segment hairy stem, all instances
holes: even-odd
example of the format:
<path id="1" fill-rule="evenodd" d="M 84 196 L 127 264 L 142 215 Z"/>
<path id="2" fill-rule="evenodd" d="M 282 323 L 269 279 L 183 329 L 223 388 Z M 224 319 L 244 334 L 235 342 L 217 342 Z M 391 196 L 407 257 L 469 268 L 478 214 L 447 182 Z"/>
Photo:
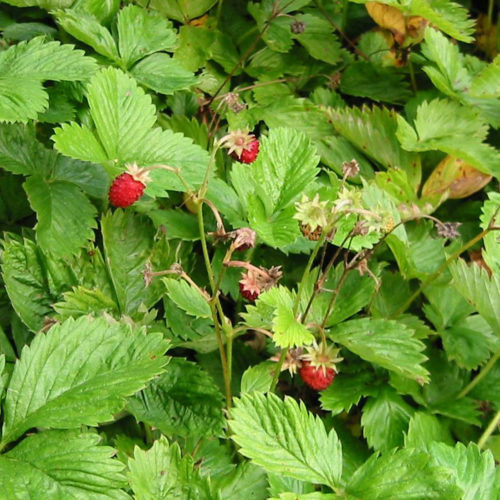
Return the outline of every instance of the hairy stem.
<path id="1" fill-rule="evenodd" d="M 481 450 L 483 448 L 486 442 L 491 435 L 498 427 L 500 420 L 500 409 L 495 415 L 486 429 L 478 441 L 478 446 Z"/>

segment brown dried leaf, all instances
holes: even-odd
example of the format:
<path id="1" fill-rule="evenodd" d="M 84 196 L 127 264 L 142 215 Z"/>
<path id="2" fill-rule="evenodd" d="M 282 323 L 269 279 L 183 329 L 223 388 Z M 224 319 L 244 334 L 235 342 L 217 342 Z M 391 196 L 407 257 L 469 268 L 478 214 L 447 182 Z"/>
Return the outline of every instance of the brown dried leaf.
<path id="1" fill-rule="evenodd" d="M 390 30 L 394 35 L 396 42 L 401 45 L 404 41 L 406 34 L 406 25 L 405 18 L 401 11 L 394 7 L 377 2 L 367 2 L 365 5 L 369 14 L 376 23 L 381 27 Z"/>
<path id="2" fill-rule="evenodd" d="M 425 183 L 422 190 L 422 197 L 434 197 L 448 191 L 448 198 L 455 199 L 459 199 L 467 197 L 482 189 L 493 177 L 483 173 L 458 158 L 447 156 L 438 164 Z"/>

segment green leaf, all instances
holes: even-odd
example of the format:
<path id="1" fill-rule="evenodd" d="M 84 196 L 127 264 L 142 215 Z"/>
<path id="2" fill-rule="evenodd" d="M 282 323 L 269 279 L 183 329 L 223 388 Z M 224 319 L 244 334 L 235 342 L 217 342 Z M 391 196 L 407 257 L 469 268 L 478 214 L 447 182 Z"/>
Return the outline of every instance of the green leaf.
<path id="1" fill-rule="evenodd" d="M 164 53 L 155 53 L 143 59 L 133 66 L 130 72 L 139 83 L 161 94 L 170 95 L 175 92 L 188 89 L 197 83 L 198 79 L 193 73 L 187 70 L 175 59 Z"/>
<path id="2" fill-rule="evenodd" d="M 90 498 L 97 500 L 125 500 L 131 497 L 120 488 L 126 487 L 126 479 L 123 473 L 124 464 L 113 458 L 114 450 L 107 446 L 99 446 L 100 437 L 93 433 L 73 431 L 45 431 L 30 436 L 0 458 L 0 489 L 6 497 L 13 500 L 29 498 L 36 499 L 46 495 L 55 500 Z"/>
<path id="3" fill-rule="evenodd" d="M 361 61 L 349 65 L 342 74 L 340 89 L 342 93 L 349 95 L 360 97 L 365 97 L 378 102 L 384 102 L 395 104 L 406 102 L 412 94 L 408 84 L 401 73 L 396 72 L 394 69 L 377 66 L 365 61 Z"/>
<path id="4" fill-rule="evenodd" d="M 407 430 L 409 421 L 413 410 L 394 389 L 387 387 L 383 387 L 376 397 L 370 398 L 363 407 L 362 413 L 361 424 L 363 428 L 363 433 L 370 447 L 377 451 L 384 452 L 403 445 L 403 433 Z"/>
<path id="5" fill-rule="evenodd" d="M 31 206 L 36 213 L 38 221 L 36 226 L 37 240 L 41 248 L 57 257 L 68 256 L 75 253 L 90 240 L 94 237 L 93 230 L 97 225 L 95 221 L 96 209 L 76 185 L 65 181 L 58 181 L 50 182 L 39 176 L 34 176 L 25 181 L 24 186 Z"/>
<path id="6" fill-rule="evenodd" d="M 93 48 L 97 53 L 102 55 L 115 62 L 119 60 L 118 50 L 114 39 L 110 32 L 103 26 L 95 16 L 81 10 L 67 9 L 54 12 L 56 19 L 61 27 L 76 39 Z"/>
<path id="7" fill-rule="evenodd" d="M 411 449 L 404 449 L 391 454 L 387 454 L 380 457 L 374 455 L 356 471 L 347 484 L 346 489 L 347 493 L 359 498 L 374 500 L 383 500 L 387 499 L 396 500 L 422 499 L 451 500 L 461 500 L 461 490 L 455 483 L 452 471 L 446 467 L 440 467 L 433 464 L 431 457 L 423 452 Z"/>
<path id="8" fill-rule="evenodd" d="M 276 345 L 283 348 L 298 347 L 311 344 L 314 340 L 313 334 L 296 318 L 291 305 L 279 304 L 276 310 L 273 321 L 273 329 L 274 333 L 273 340 Z"/>
<path id="9" fill-rule="evenodd" d="M 133 331 L 127 326 L 116 323 L 112 324 L 102 319 L 91 320 L 88 316 L 75 320 L 70 319 L 53 327 L 45 334 L 41 333 L 36 336 L 30 346 L 24 346 L 19 363 L 15 365 L 4 406 L 3 443 L 12 442 L 32 427 L 74 428 L 83 425 L 96 425 L 100 422 L 113 419 L 113 415 L 124 407 L 126 397 L 141 389 L 145 383 L 162 371 L 167 359 L 163 355 L 167 346 L 161 335 L 151 333 L 147 336 L 140 330 Z"/>
<path id="10" fill-rule="evenodd" d="M 269 362 L 263 362 L 259 364 L 249 367 L 243 374 L 241 381 L 241 394 L 254 391 L 257 391 L 265 393 L 269 391 L 272 382 L 275 365 L 275 363 Z"/>
<path id="11" fill-rule="evenodd" d="M 462 106 L 456 102 L 444 99 L 435 99 L 429 102 L 425 101 L 418 106 L 413 128 L 404 118 L 398 116 L 398 125 L 397 136 L 404 148 L 410 151 L 422 151 L 439 150 L 452 156 L 460 158 L 483 172 L 494 175 L 500 175 L 500 156 L 496 150 L 484 142 L 488 129 L 478 111 L 471 107 Z"/>
<path id="12" fill-rule="evenodd" d="M 370 108 L 365 107 L 361 108 L 345 108 L 327 109 L 327 115 L 336 131 L 347 139 L 359 150 L 365 155 L 387 169 L 398 167 L 405 171 L 411 184 L 417 187 L 420 182 L 420 158 L 414 153 L 410 153 L 403 150 L 396 138 L 398 115 L 393 111 L 383 108 L 376 107 Z"/>
<path id="13" fill-rule="evenodd" d="M 154 289 L 150 287 L 146 288 L 143 272 L 152 254 L 153 246 L 154 229 L 150 221 L 146 217 L 137 215 L 128 211 L 117 210 L 103 215 L 101 222 L 101 227 L 106 261 L 120 313 L 131 314 L 136 312 L 141 304 L 152 305 L 159 299 Z"/>
<path id="14" fill-rule="evenodd" d="M 169 444 L 166 438 L 162 436 L 159 440 L 155 441 L 152 447 L 146 451 L 135 446 L 134 457 L 128 460 L 129 471 L 128 475 L 130 484 L 134 492 L 134 498 L 138 500 L 169 500 L 175 498 L 187 500 L 209 500 L 213 498 L 208 478 L 202 478 L 190 455 L 182 457 L 178 443 Z"/>
<path id="15" fill-rule="evenodd" d="M 56 8 L 69 7 L 74 0 L 1 0 L 5 3 L 19 7 L 39 7 L 47 10 L 51 10 Z"/>
<path id="16" fill-rule="evenodd" d="M 223 425 L 222 396 L 211 377 L 196 364 L 180 358 L 172 358 L 164 374 L 150 383 L 148 387 L 139 394 L 129 398 L 128 410 L 139 420 L 158 428 L 166 435 L 175 435 L 184 437 L 193 436 L 211 436 L 220 434 Z"/>
<path id="17" fill-rule="evenodd" d="M 36 119 L 39 113 L 43 112 L 48 106 L 48 96 L 44 89 L 40 80 L 29 78 L 12 77 L 4 74 L 0 78 L 0 121 L 13 122 L 26 122 L 32 119 Z"/>
<path id="18" fill-rule="evenodd" d="M 134 79 L 117 69 L 108 67 L 95 75 L 88 87 L 88 98 L 91 116 L 95 126 L 95 133 L 85 126 L 80 126 L 75 123 L 66 124 L 56 129 L 53 138 L 56 149 L 68 156 L 79 159 L 103 164 L 110 175 L 115 176 L 123 172 L 125 164 L 137 163 L 142 166 L 163 164 L 180 168 L 183 176 L 192 187 L 199 187 L 203 181 L 208 163 L 208 152 L 192 142 L 181 134 L 153 127 L 156 120 L 156 111 L 150 96 L 145 94 Z M 185 191 L 185 187 L 173 173 L 158 169 L 151 173 L 152 180 L 145 192 L 152 196 L 164 195 L 166 189 Z"/>
<path id="19" fill-rule="evenodd" d="M 226 475 L 219 480 L 215 481 L 216 489 L 220 491 L 221 497 L 225 500 L 239 500 L 243 498 L 248 498 L 254 500 L 268 500 L 268 485 L 267 474 L 260 468 L 249 462 L 244 462 L 237 465 L 230 474 Z"/>
<path id="20" fill-rule="evenodd" d="M 463 444 L 459 442 L 453 447 L 443 443 L 439 443 L 435 442 L 430 444 L 429 449 L 435 464 L 439 466 L 446 467 L 454 472 L 456 476 L 457 484 L 463 491 L 462 500 L 470 500 L 495 498 L 498 493 L 495 484 L 495 462 L 493 456 L 490 451 L 482 452 L 474 443 L 470 443 L 467 447 Z"/>
<path id="21" fill-rule="evenodd" d="M 341 324 L 330 330 L 328 334 L 332 340 L 341 344 L 365 360 L 374 363 L 408 378 L 414 379 L 422 384 L 429 380 L 428 372 L 421 364 L 427 359 L 421 352 L 425 347 L 422 342 L 414 338 L 413 331 L 402 324 L 395 321 L 379 319 L 362 318 L 348 321 Z"/>
<path id="22" fill-rule="evenodd" d="M 58 319 L 62 321 L 70 317 L 76 318 L 90 314 L 99 315 L 104 312 L 112 314 L 117 313 L 117 307 L 116 302 L 96 288 L 96 290 L 90 290 L 84 287 L 76 287 L 72 290 L 63 294 L 63 300 L 53 305 L 54 310 L 59 314 Z"/>
<path id="23" fill-rule="evenodd" d="M 341 46 L 338 39 L 334 33 L 331 24 L 325 18 L 311 14 L 294 15 L 294 21 L 302 22 L 306 25 L 303 33 L 292 35 L 308 52 L 312 57 L 321 61 L 334 65 L 341 59 Z"/>
<path id="24" fill-rule="evenodd" d="M 305 406 L 288 397 L 283 401 L 272 393 L 265 396 L 257 391 L 235 400 L 235 406 L 231 413 L 230 426 L 233 432 L 232 439 L 241 447 L 240 452 L 268 471 L 297 479 L 335 487 L 340 481 L 342 462 L 341 445 L 333 428 L 328 435 L 322 421 L 307 411 Z"/>
<path id="25" fill-rule="evenodd" d="M 5 287 L 13 308 L 25 324 L 33 331 L 37 331 L 42 327 L 44 320 L 52 311 L 51 304 L 56 300 L 49 286 L 47 279 L 47 273 L 42 254 L 34 242 L 27 239 L 22 240 L 7 234 L 3 242 L 2 267 L 2 274 Z"/>
<path id="26" fill-rule="evenodd" d="M 172 278 L 166 278 L 162 280 L 166 286 L 170 299 L 176 303 L 176 305 L 192 316 L 203 318 L 212 318 L 210 307 L 206 298 L 197 290 L 184 280 L 182 279 L 177 280 Z"/>
<path id="27" fill-rule="evenodd" d="M 454 441 L 446 425 L 442 420 L 435 416 L 422 411 L 416 411 L 410 419 L 408 427 L 408 432 L 405 438 L 405 447 L 410 448 L 418 448 L 428 452 L 430 445 L 435 442 L 444 442 L 451 445 Z"/>
<path id="28" fill-rule="evenodd" d="M 482 257 L 490 269 L 495 273 L 500 273 L 500 242 L 498 241 L 496 231 L 490 231 L 484 236 L 483 240 L 484 248 L 482 252 Z M 497 214 L 497 210 L 500 210 L 500 194 L 493 191 L 488 194 L 488 200 L 485 201 L 481 211 L 480 221 L 481 221 L 480 225 L 483 230 L 486 230 L 490 224 L 495 224 L 494 218 Z"/>
<path id="29" fill-rule="evenodd" d="M 127 68 L 143 57 L 158 51 L 170 50 L 171 51 L 176 43 L 176 35 L 170 22 L 161 15 L 133 5 L 121 9 L 117 17 L 117 28 L 119 40 L 119 45 L 120 57 Z"/>
<path id="30" fill-rule="evenodd" d="M 489 277 L 486 271 L 477 265 L 468 266 L 463 260 L 458 260 L 451 264 L 449 268 L 453 278 L 453 284 L 457 290 L 483 317 L 491 327 L 498 337 L 500 330 L 500 278 L 495 274 Z"/>
<path id="31" fill-rule="evenodd" d="M 500 95 L 500 56 L 497 56 L 492 63 L 487 66 L 473 78 L 469 91 L 471 95 L 475 97 L 494 98 L 498 98 Z"/>
<path id="32" fill-rule="evenodd" d="M 139 0 L 139 3 L 146 7 L 157 10 L 163 13 L 167 18 L 176 20 L 185 23 L 189 22 L 189 20 L 199 17 L 210 9 L 215 4 L 217 0 Z"/>
<path id="33" fill-rule="evenodd" d="M 373 379 L 372 373 L 362 372 L 361 373 L 352 375 L 345 373 L 336 377 L 335 381 L 336 382 L 320 393 L 321 407 L 325 410 L 331 411 L 332 415 L 336 415 L 344 411 L 349 412 L 353 405 L 357 405 L 362 397 L 376 394 L 377 390 L 371 386 Z"/>

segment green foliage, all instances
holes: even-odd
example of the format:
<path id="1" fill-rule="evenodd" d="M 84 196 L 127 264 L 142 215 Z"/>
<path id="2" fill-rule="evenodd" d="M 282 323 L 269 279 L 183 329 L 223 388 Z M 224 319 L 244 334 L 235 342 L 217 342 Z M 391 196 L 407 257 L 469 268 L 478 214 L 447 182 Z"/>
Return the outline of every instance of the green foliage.
<path id="1" fill-rule="evenodd" d="M 230 423 L 233 432 L 232 439 L 241 447 L 240 452 L 268 471 L 301 480 L 324 484 L 334 487 L 339 483 L 341 472 L 341 445 L 333 428 L 328 435 L 322 422 L 307 411 L 304 405 L 298 405 L 292 398 L 286 398 L 284 402 L 272 394 L 265 396 L 259 393 L 252 393 L 237 400 Z"/>
<path id="2" fill-rule="evenodd" d="M 499 14 L 492 2 L 455 2 L 444 0 L 323 1 L 301 0 L 222 1 L 212 0 L 3 0 L 0 17 L 0 499 L 90 499 L 325 500 L 494 499 L 500 496 L 500 390 L 500 247 L 498 227 L 500 164 L 500 59 L 497 33 Z M 124 207 L 116 207 L 109 190 L 123 190 Z"/>

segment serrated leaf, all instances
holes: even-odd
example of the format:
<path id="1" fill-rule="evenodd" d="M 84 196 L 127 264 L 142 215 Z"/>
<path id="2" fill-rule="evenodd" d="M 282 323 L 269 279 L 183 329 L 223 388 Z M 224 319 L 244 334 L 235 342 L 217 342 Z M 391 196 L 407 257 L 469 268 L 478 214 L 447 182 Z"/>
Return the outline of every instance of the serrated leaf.
<path id="1" fill-rule="evenodd" d="M 19 79 L 18 77 L 2 76 L 0 79 L 0 121 L 13 122 L 26 122 L 32 119 L 36 119 L 38 115 L 48 107 L 48 97 L 40 80 L 29 78 L 25 78 Z"/>
<path id="2" fill-rule="evenodd" d="M 153 0 L 149 1 L 143 0 L 139 0 L 143 5 L 161 12 L 168 18 L 176 20 L 181 22 L 186 23 L 192 19 L 202 16 L 206 12 L 216 3 L 216 0 Z"/>
<path id="3" fill-rule="evenodd" d="M 271 362 L 263 362 L 259 364 L 250 367 L 243 373 L 241 381 L 241 394 L 254 391 L 266 393 L 270 389 L 273 377 L 273 372 L 276 365 Z"/>
<path id="4" fill-rule="evenodd" d="M 76 185 L 65 181 L 58 181 L 50 182 L 39 176 L 32 176 L 24 184 L 31 207 L 37 214 L 38 221 L 36 227 L 37 241 L 43 250 L 52 254 L 56 257 L 64 257 L 75 253 L 90 240 L 94 238 L 93 230 L 97 225 L 95 221 L 96 209 Z"/>
<path id="5" fill-rule="evenodd" d="M 417 186 L 420 182 L 420 160 L 417 154 L 404 151 L 395 136 L 398 122 L 398 115 L 393 111 L 383 108 L 374 107 L 372 108 L 365 107 L 361 108 L 346 108 L 328 109 L 327 114 L 334 128 L 364 154 L 385 168 L 402 168 L 406 173 L 412 186 Z"/>
<path id="6" fill-rule="evenodd" d="M 70 317 L 77 318 L 85 315 L 92 314 L 99 315 L 105 312 L 112 314 L 117 312 L 117 307 L 116 302 L 96 288 L 96 290 L 90 290 L 84 287 L 74 287 L 72 291 L 67 292 L 63 294 L 63 300 L 53 304 L 53 308 L 59 314 L 58 318 L 61 322 Z"/>
<path id="7" fill-rule="evenodd" d="M 192 316 L 203 318 L 212 318 L 210 307 L 206 299 L 199 291 L 192 287 L 189 283 L 182 279 L 178 280 L 171 278 L 165 278 L 163 281 L 167 288 L 170 300 L 174 301 L 176 305 Z"/>
<path id="8" fill-rule="evenodd" d="M 7 235 L 3 242 L 2 267 L 2 274 L 5 287 L 13 308 L 25 324 L 33 331 L 38 331 L 42 326 L 45 317 L 52 312 L 51 305 L 56 299 L 47 281 L 46 269 L 43 263 L 43 258 L 35 243 L 27 239 L 23 240 Z"/>
<path id="9" fill-rule="evenodd" d="M 220 492 L 221 496 L 224 500 L 238 500 L 244 498 L 249 498 L 253 500 L 268 500 L 268 483 L 267 474 L 260 468 L 249 462 L 244 462 L 237 465 L 230 474 L 226 475 L 219 480 L 215 481 L 216 487 Z"/>
<path id="10" fill-rule="evenodd" d="M 398 116 L 398 125 L 397 136 L 403 147 L 410 151 L 423 151 L 438 150 L 465 161 L 485 173 L 495 175 L 500 175 L 500 156 L 496 150 L 484 142 L 487 132 L 487 127 L 478 111 L 472 107 L 462 106 L 456 102 L 444 99 L 435 99 L 429 102 L 425 101 L 418 107 L 413 127 L 402 117 Z"/>
<path id="11" fill-rule="evenodd" d="M 283 305 L 279 304 L 275 312 L 273 322 L 273 331 L 274 333 L 273 340 L 276 345 L 283 348 L 300 347 L 312 344 L 314 340 L 314 335 L 309 331 L 305 325 L 298 321 L 293 312 L 292 304 Z"/>
<path id="12" fill-rule="evenodd" d="M 494 273 L 500 273 L 500 242 L 498 241 L 496 231 L 490 231 L 483 237 L 484 248 L 482 252 L 482 256 L 485 262 Z M 496 218 L 497 210 L 500 210 L 500 194 L 493 192 L 488 193 L 488 200 L 485 201 L 481 210 L 480 225 L 483 230 L 486 230 L 490 224 L 495 224 L 494 217 Z"/>
<path id="13" fill-rule="evenodd" d="M 475 97 L 492 98 L 498 98 L 500 95 L 500 56 L 497 56 L 492 63 L 487 66 L 474 77 L 471 83 L 469 91 L 470 95 Z"/>
<path id="14" fill-rule="evenodd" d="M 435 464 L 453 470 L 456 476 L 457 484 L 463 491 L 462 500 L 486 500 L 495 497 L 498 493 L 495 486 L 495 462 L 493 456 L 490 451 L 482 452 L 474 443 L 470 443 L 467 447 L 463 444 L 459 442 L 453 447 L 443 443 L 435 443 L 429 444 L 429 451 Z"/>
<path id="15" fill-rule="evenodd" d="M 500 327 L 500 278 L 496 275 L 488 276 L 486 271 L 477 265 L 468 266 L 463 260 L 458 260 L 451 264 L 449 268 L 453 278 L 453 284 L 457 290 L 483 317 L 490 325 L 497 336 L 499 335 Z"/>
<path id="16" fill-rule="evenodd" d="M 210 436 L 217 435 L 221 432 L 223 424 L 222 403 L 222 395 L 210 376 L 194 363 L 178 358 L 172 358 L 165 372 L 138 395 L 129 398 L 128 410 L 138 419 L 158 428 L 167 435 L 176 435 L 184 437 L 193 436 Z"/>
<path id="17" fill-rule="evenodd" d="M 100 71 L 91 81 L 87 89 L 91 116 L 95 126 L 95 134 L 86 126 L 80 126 L 72 122 L 56 129 L 53 138 L 56 149 L 68 156 L 103 164 L 110 175 L 115 176 L 123 172 L 126 164 L 136 163 L 142 166 L 162 164 L 180 168 L 184 178 L 192 187 L 199 187 L 203 181 L 208 163 L 208 152 L 197 145 L 183 135 L 153 127 L 156 120 L 156 111 L 150 96 L 145 94 L 134 79 L 117 69 L 109 67 Z M 149 183 L 145 192 L 151 196 L 164 195 L 167 189 L 186 191 L 185 187 L 173 173 L 158 169 L 151 173 L 153 182 Z"/>
<path id="18" fill-rule="evenodd" d="M 328 334 L 332 340 L 341 344 L 365 360 L 379 365 L 406 377 L 424 383 L 429 380 L 428 372 L 421 364 L 427 359 L 421 352 L 425 347 L 422 342 L 414 338 L 412 330 L 401 324 L 394 321 L 379 319 L 362 318 L 345 322 L 331 329 Z"/>
<path id="19" fill-rule="evenodd" d="M 69 7 L 74 0 L 1 0 L 5 3 L 19 7 L 39 7 L 47 10 L 51 10 L 56 8 Z"/>
<path id="20" fill-rule="evenodd" d="M 93 433 L 80 433 L 76 431 L 44 431 L 44 432 L 30 436 L 0 458 L 0 486 L 2 493 L 10 499 L 37 498 L 49 494 L 51 499 L 58 500 L 90 498 L 97 500 L 125 500 L 131 497 L 120 488 L 126 487 L 126 479 L 123 473 L 124 465 L 112 457 L 115 451 L 107 446 L 99 446 L 100 437 Z"/>
<path id="21" fill-rule="evenodd" d="M 443 420 L 434 415 L 421 411 L 416 411 L 410 419 L 408 427 L 408 432 L 405 438 L 405 447 L 422 449 L 428 451 L 430 445 L 436 442 L 444 442 L 447 444 L 453 444 L 453 439 L 449 430 Z"/>
<path id="22" fill-rule="evenodd" d="M 268 471 L 303 480 L 335 487 L 340 480 L 342 465 L 341 445 L 333 428 L 328 435 L 322 421 L 308 412 L 305 406 L 288 397 L 283 401 L 272 393 L 265 396 L 260 393 L 254 392 L 235 400 L 235 406 L 231 413 L 230 426 L 233 432 L 232 439 L 241 447 L 240 452 Z"/>
<path id="23" fill-rule="evenodd" d="M 109 274 L 112 282 L 120 313 L 134 314 L 141 304 L 152 305 L 159 299 L 158 292 L 154 288 L 146 287 L 143 272 L 148 261 L 152 257 L 154 230 L 151 223 L 146 217 L 137 215 L 132 212 L 117 210 L 103 215 L 101 222 L 101 229 L 104 247 L 104 252 Z"/>
<path id="24" fill-rule="evenodd" d="M 410 90 L 409 85 L 401 73 L 396 72 L 394 69 L 377 66 L 365 61 L 361 61 L 349 65 L 342 74 L 340 89 L 342 93 L 349 95 L 360 97 L 365 97 L 377 102 L 385 102 L 393 104 L 397 104 L 407 101 L 412 94 Z"/>
<path id="25" fill-rule="evenodd" d="M 344 411 L 349 412 L 353 405 L 358 404 L 361 398 L 367 396 L 376 394 L 376 389 L 372 387 L 373 377 L 371 373 L 362 372 L 362 373 L 351 375 L 343 372 L 341 376 L 337 376 L 334 383 L 323 391 L 321 391 L 320 398 L 322 409 L 330 411 L 334 416 Z"/>
<path id="26" fill-rule="evenodd" d="M 66 9 L 54 12 L 59 25 L 73 37 L 91 47 L 98 53 L 116 62 L 119 60 L 118 50 L 114 39 L 110 32 L 101 24 L 95 16 L 82 10 Z"/>
<path id="27" fill-rule="evenodd" d="M 128 475 L 131 486 L 134 492 L 134 498 L 138 500 L 169 500 L 175 498 L 181 498 L 185 500 L 211 500 L 213 497 L 208 479 L 202 478 L 195 466 L 192 458 L 188 455 L 181 457 L 181 452 L 178 443 L 169 444 L 163 435 L 159 440 L 155 441 L 152 447 L 146 451 L 135 446 L 134 457 L 128 460 L 129 471 Z"/>
<path id="28" fill-rule="evenodd" d="M 382 500 L 390 498 L 392 500 L 426 499 L 445 500 L 461 500 L 461 489 L 456 485 L 452 471 L 447 468 L 434 465 L 430 456 L 423 452 L 411 449 L 404 449 L 391 454 L 387 454 L 380 457 L 374 455 L 354 473 L 348 482 L 346 488 L 347 493 L 359 498 L 364 498 L 372 500 Z"/>
<path id="29" fill-rule="evenodd" d="M 4 405 L 3 444 L 15 440 L 31 427 L 74 428 L 83 424 L 94 426 L 109 419 L 125 405 L 125 398 L 142 388 L 146 382 L 162 371 L 168 359 L 163 357 L 167 344 L 159 333 L 146 335 L 140 330 L 133 331 L 128 327 L 119 323 L 111 324 L 103 319 L 92 320 L 86 316 L 76 320 L 70 319 L 53 327 L 45 334 L 37 334 L 30 346 L 24 347 L 19 361 L 14 368 Z"/>
<path id="30" fill-rule="evenodd" d="M 175 59 L 164 53 L 155 53 L 143 59 L 133 66 L 130 72 L 136 79 L 141 84 L 161 94 L 170 95 L 177 91 L 186 90 L 193 86 L 199 79 L 191 72 L 187 70 Z"/>
<path id="31" fill-rule="evenodd" d="M 362 410 L 361 424 L 363 428 L 363 433 L 370 447 L 377 451 L 384 452 L 391 450 L 393 448 L 402 446 L 404 437 L 403 433 L 407 430 L 409 421 L 413 410 L 393 388 L 385 387 L 373 398 L 369 398 Z"/>
<path id="32" fill-rule="evenodd" d="M 117 17 L 117 28 L 119 40 L 119 45 L 120 57 L 127 68 L 143 57 L 158 51 L 172 50 L 176 42 L 176 35 L 169 21 L 157 13 L 132 5 L 122 8 Z"/>

